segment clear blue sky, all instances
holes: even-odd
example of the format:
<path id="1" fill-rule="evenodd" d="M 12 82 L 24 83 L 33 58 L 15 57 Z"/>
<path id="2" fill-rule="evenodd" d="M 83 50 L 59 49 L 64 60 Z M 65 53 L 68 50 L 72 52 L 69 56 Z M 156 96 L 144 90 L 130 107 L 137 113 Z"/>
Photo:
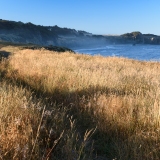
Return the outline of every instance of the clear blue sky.
<path id="1" fill-rule="evenodd" d="M 52 26 L 57 25 L 60 27 L 65 27 L 74 29 L 79 30 L 84 30 L 90 32 L 94 34 L 121 34 L 134 31 L 139 31 L 143 33 L 151 33 L 155 34 L 160 35 L 160 0 L 0 0 L 0 18 L 3 19 L 16 21 L 29 22 L 36 24 L 47 26 Z"/>

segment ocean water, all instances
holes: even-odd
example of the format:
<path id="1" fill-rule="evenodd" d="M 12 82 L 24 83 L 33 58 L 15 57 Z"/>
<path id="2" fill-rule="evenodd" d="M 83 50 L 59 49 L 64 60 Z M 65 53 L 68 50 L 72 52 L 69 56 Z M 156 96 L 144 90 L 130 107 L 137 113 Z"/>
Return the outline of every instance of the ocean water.
<path id="1" fill-rule="evenodd" d="M 126 44 L 124 45 L 107 45 L 104 47 L 84 49 L 76 49 L 75 52 L 86 54 L 95 55 L 100 55 L 105 57 L 108 56 L 124 57 L 126 58 L 139 60 L 146 61 L 160 61 L 160 45 L 144 45 L 140 44 L 134 45 L 130 44 Z"/>

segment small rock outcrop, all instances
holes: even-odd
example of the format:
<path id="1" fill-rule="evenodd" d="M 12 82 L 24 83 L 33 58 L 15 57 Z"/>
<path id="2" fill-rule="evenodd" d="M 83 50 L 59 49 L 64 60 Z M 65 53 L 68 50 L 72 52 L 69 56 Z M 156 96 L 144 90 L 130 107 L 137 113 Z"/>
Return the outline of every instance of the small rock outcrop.
<path id="1" fill-rule="evenodd" d="M 40 49 L 45 49 L 51 51 L 62 52 L 66 52 L 66 51 L 74 53 L 74 51 L 66 47 L 61 47 L 49 45 L 50 46 L 45 46 L 31 45 L 24 45 L 26 46 L 21 46 L 20 49 L 33 49 L 31 50 Z"/>

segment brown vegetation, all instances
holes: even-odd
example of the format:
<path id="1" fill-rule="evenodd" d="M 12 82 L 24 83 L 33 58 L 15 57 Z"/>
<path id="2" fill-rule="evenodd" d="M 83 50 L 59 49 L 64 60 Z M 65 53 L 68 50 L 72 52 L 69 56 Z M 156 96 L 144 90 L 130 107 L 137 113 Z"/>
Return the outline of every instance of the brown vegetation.
<path id="1" fill-rule="evenodd" d="M 38 159 L 42 157 L 48 159 L 64 159 L 68 160 L 75 159 L 98 159 L 141 160 L 160 159 L 160 122 L 159 124 L 160 116 L 160 71 L 160 63 L 156 62 L 142 62 L 123 58 L 94 56 L 75 54 L 69 52 L 61 53 L 53 52 L 45 50 L 16 50 L 15 54 L 13 47 L 12 54 L 8 60 L 1 61 L 0 71 L 2 80 L 1 83 L 0 101 L 1 105 L 0 123 L 0 137 L 3 137 L 0 143 L 0 154 L 3 159 L 22 159 L 19 157 L 24 157 L 32 159 Z M 27 146 L 26 152 L 23 150 Z"/>

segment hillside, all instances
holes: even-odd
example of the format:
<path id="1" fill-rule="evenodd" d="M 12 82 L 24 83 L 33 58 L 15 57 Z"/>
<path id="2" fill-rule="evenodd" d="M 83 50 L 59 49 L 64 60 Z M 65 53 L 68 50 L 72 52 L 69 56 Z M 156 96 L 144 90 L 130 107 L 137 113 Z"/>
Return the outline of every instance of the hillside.
<path id="1" fill-rule="evenodd" d="M 1 51 L 9 53 L 8 59 L 1 59 L 0 64 L 0 135 L 1 139 L 0 144 L 0 155 L 3 160 L 14 159 L 32 159 L 36 160 L 43 159 L 59 160 L 61 159 L 70 160 L 74 159 L 79 160 L 111 160 L 115 159 L 122 160 L 141 160 L 160 159 L 160 122 L 159 124 L 160 116 L 160 85 L 160 63 L 156 62 L 143 62 L 124 58 L 95 56 L 76 54 L 69 52 L 57 52 L 44 49 L 21 49 L 17 46 L 1 46 Z"/>
<path id="2" fill-rule="evenodd" d="M 101 46 L 105 46 L 108 44 L 160 44 L 160 36 L 155 35 L 151 34 L 143 34 L 140 32 L 132 32 L 117 36 L 113 36 L 105 35 L 107 36 L 99 35 L 95 35 L 91 33 L 89 33 L 85 31 L 78 31 L 74 29 L 65 28 L 61 28 L 56 25 L 54 26 L 42 26 L 33 24 L 29 22 L 29 23 L 18 22 L 5 20 L 0 19 L 0 41 L 10 42 L 14 43 L 33 44 L 44 46 L 50 46 L 48 45 L 67 47 L 72 49 L 77 48 L 92 47 Z"/>
<path id="3" fill-rule="evenodd" d="M 45 26 L 35 25 L 29 22 L 30 23 L 25 23 L 12 21 L 2 20 L 1 18 L 0 23 L 0 40 L 3 41 L 18 43 L 29 43 L 41 45 L 46 46 L 51 45 L 56 46 L 60 46 L 73 48 L 74 47 L 102 45 L 106 44 L 106 39 L 102 36 L 96 36 L 84 31 L 76 31 L 75 29 L 61 28 L 57 26 Z"/>

